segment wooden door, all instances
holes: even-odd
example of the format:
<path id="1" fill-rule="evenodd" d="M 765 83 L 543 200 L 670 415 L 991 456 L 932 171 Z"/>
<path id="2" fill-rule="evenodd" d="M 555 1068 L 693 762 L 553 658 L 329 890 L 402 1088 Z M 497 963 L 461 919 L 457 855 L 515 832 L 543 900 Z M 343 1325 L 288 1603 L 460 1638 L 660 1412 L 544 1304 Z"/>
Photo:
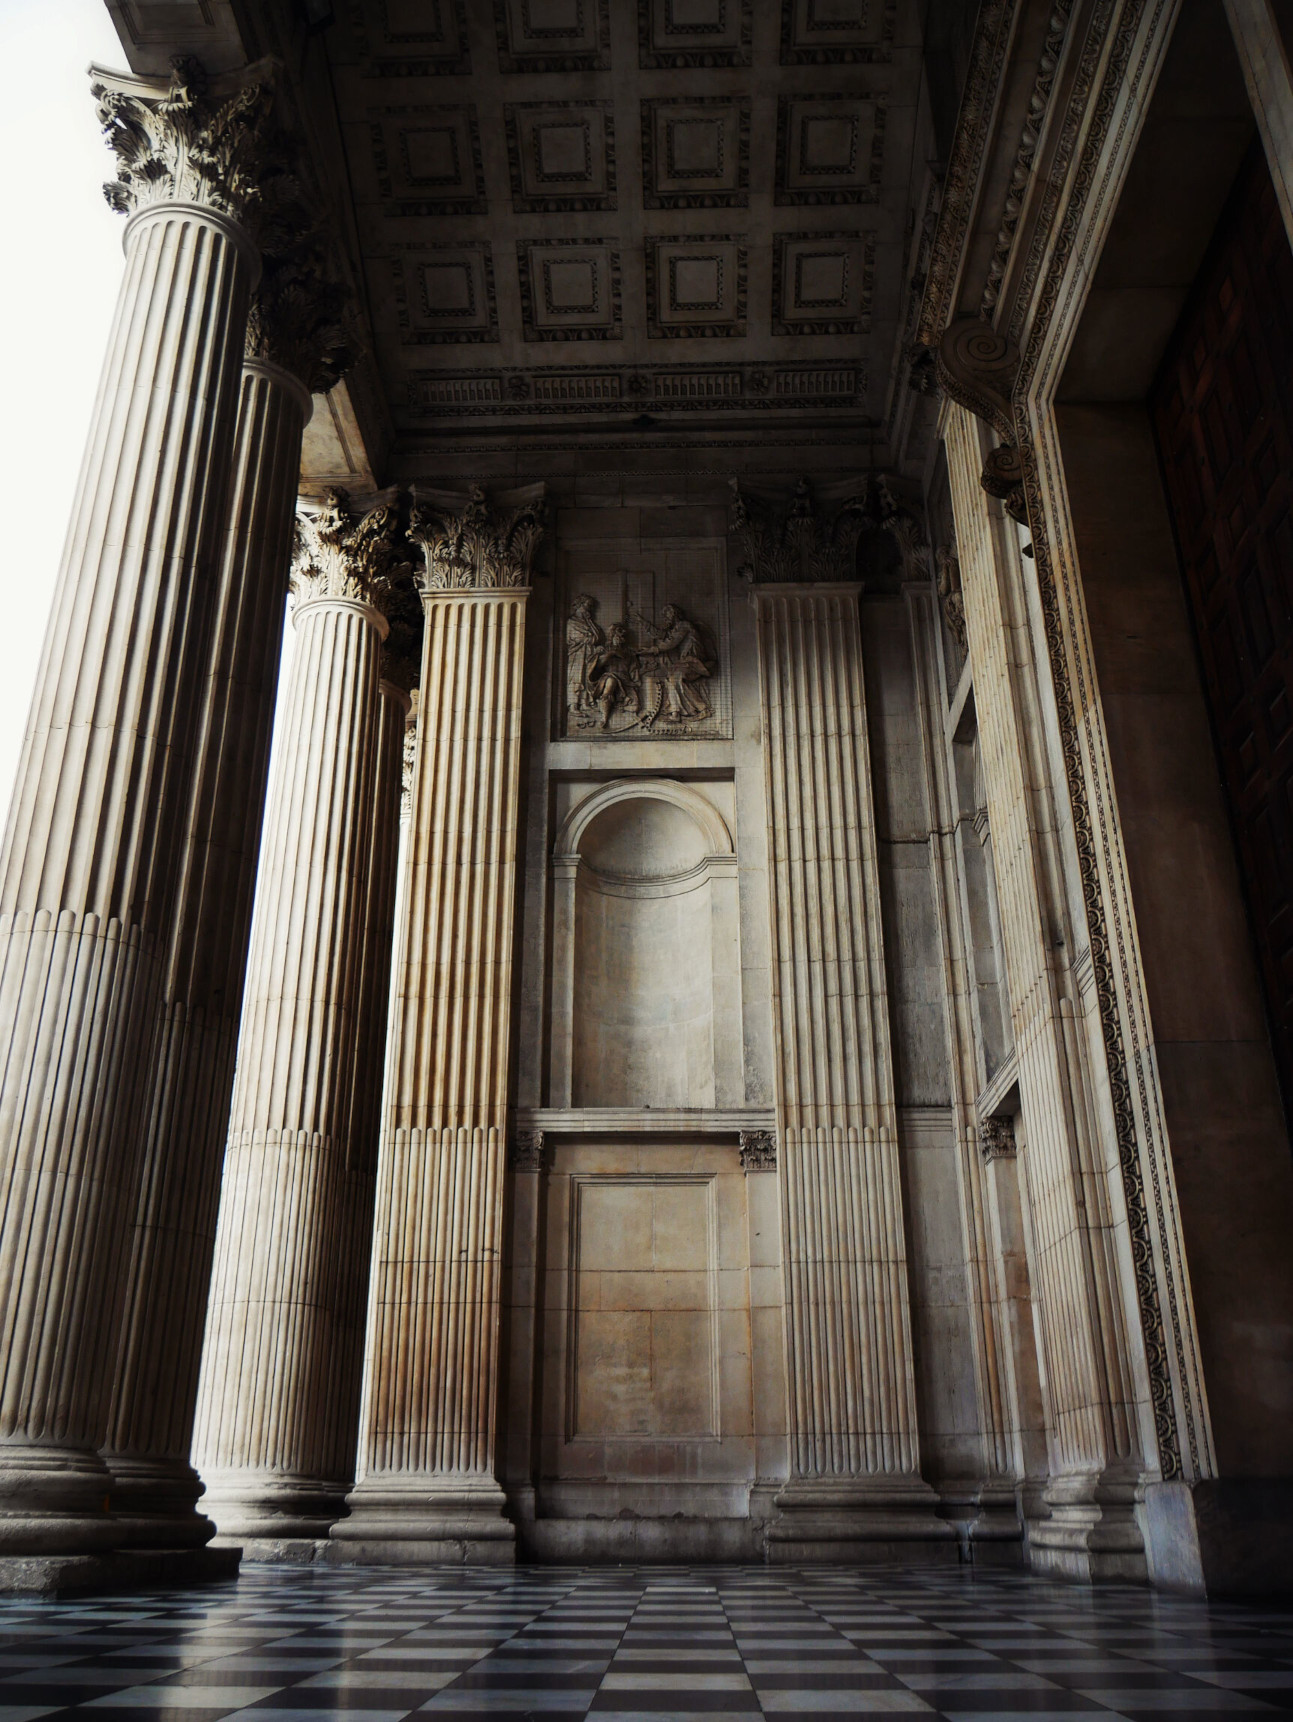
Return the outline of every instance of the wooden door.
<path id="1" fill-rule="evenodd" d="M 1241 173 L 1159 376 L 1151 403 L 1260 967 L 1286 1110 L 1293 1119 L 1293 259 L 1264 159 L 1254 150 Z"/>

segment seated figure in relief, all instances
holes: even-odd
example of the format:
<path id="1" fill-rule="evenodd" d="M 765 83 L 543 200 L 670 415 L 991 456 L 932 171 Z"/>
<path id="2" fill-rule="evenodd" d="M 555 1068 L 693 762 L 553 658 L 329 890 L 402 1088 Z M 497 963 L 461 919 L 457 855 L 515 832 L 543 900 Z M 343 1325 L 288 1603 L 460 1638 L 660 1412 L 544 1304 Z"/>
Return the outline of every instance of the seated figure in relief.
<path id="1" fill-rule="evenodd" d="M 706 686 L 715 666 L 715 653 L 701 626 L 689 620 L 678 606 L 668 603 L 661 608 L 659 628 L 639 617 L 643 632 L 653 637 L 651 643 L 637 647 L 644 696 L 643 727 L 650 727 L 663 714 L 667 722 L 703 721 L 713 714 Z"/>
<path id="2" fill-rule="evenodd" d="M 588 666 L 589 683 L 601 714 L 600 728 L 609 729 L 612 713 L 618 708 L 636 714 L 640 710 L 636 685 L 638 673 L 637 657 L 630 643 L 627 628 L 620 622 L 609 627 L 605 647 L 593 655 Z"/>

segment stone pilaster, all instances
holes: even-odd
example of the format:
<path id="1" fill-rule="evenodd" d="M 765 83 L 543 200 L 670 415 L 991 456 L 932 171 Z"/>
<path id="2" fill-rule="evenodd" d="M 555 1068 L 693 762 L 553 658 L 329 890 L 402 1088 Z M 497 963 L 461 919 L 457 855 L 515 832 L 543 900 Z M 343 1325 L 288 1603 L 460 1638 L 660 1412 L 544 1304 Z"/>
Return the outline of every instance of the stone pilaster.
<path id="1" fill-rule="evenodd" d="M 1074 1578 L 1142 1578 L 1146 1567 L 1135 1510 L 1141 1467 L 1127 1310 L 1123 1302 L 1106 1175 L 1100 1164 L 1090 1052 L 1067 968 L 1064 907 L 1054 893 L 1062 870 L 1053 829 L 1034 812 L 1052 794 L 1038 738 L 1045 730 L 1012 527 L 985 507 L 980 481 L 987 435 L 966 409 L 950 406 L 945 437 L 999 902 L 1002 940 L 1016 1047 L 1024 1146 L 1019 1163 L 1049 1454 L 1048 1517 L 1030 1527 L 1031 1565 Z"/>
<path id="2" fill-rule="evenodd" d="M 380 646 L 386 635 L 399 518 L 389 496 L 363 513 L 333 492 L 318 511 L 300 517 L 294 571 L 296 646 L 274 758 L 254 916 L 192 1456 L 208 1488 L 208 1507 L 223 1537 L 280 1541 L 323 1537 L 340 1508 L 352 1474 L 356 1410 L 345 1398 L 347 1336 L 355 1283 L 353 1207 L 362 1145 L 355 1142 L 357 1054 L 363 1040 L 365 916 L 369 908 L 375 790 L 384 702 L 379 695 Z M 384 796 L 393 820 L 397 790 Z"/>
<path id="3" fill-rule="evenodd" d="M 401 962 L 393 1020 L 390 1081 L 380 1159 L 358 1484 L 334 1535 L 351 1559 L 511 1561 L 514 1539 L 494 1470 L 503 1169 L 506 1129 L 525 613 L 532 558 L 542 527 L 542 490 L 488 500 L 478 490 L 466 505 L 450 497 L 422 498 L 411 533 L 423 545 L 426 627 Z"/>
<path id="4" fill-rule="evenodd" d="M 908 1284 L 856 584 L 755 586 L 770 852 L 779 1125 L 782 1140 L 791 1407 L 791 1478 L 778 1500 L 782 1516 L 768 1531 L 773 1559 L 836 1558 L 855 1544 L 952 1535 L 950 1526 L 934 1519 L 935 1496 L 920 1476 Z"/>
<path id="5" fill-rule="evenodd" d="M 326 280 L 321 245 L 307 226 L 292 234 L 281 221 L 251 308 L 234 447 L 229 517 L 219 574 L 216 623 L 208 670 L 197 691 L 201 713 L 178 893 L 159 1008 L 159 1030 L 144 1119 L 143 1177 L 131 1240 L 123 1339 L 104 1458 L 113 1476 L 112 1503 L 128 1544 L 173 1547 L 205 1541 L 215 1529 L 194 1507 L 201 1487 L 189 1457 L 260 840 L 303 436 L 313 393 L 331 388 L 346 360 L 339 291 Z"/>
<path id="6" fill-rule="evenodd" d="M 769 852 L 773 1001 L 789 1341 L 790 1476 L 767 1536 L 770 1559 L 875 1557 L 875 1545 L 952 1537 L 951 1527 L 934 1517 L 935 1496 L 920 1475 L 909 1296 L 857 585 L 851 578 L 856 540 L 876 501 L 866 492 L 820 503 L 805 485 L 784 511 L 737 492 L 733 520 L 748 553 L 757 631 Z"/>
<path id="7" fill-rule="evenodd" d="M 0 863 L 0 1018 L 8 1028 L 0 1093 L 0 1554 L 89 1552 L 116 1544 L 121 1532 L 104 1508 L 111 1481 L 97 1451 L 105 1440 L 122 1305 L 123 1258 L 137 1186 L 156 1008 L 185 861 L 185 832 L 201 715 L 191 690 L 205 678 L 219 586 L 218 575 L 248 302 L 260 268 L 255 242 L 271 96 L 256 69 L 209 91 L 193 66 L 179 66 L 171 82 L 96 73 L 95 93 L 121 175 L 107 191 L 127 215 L 125 270 L 80 478 Z"/>

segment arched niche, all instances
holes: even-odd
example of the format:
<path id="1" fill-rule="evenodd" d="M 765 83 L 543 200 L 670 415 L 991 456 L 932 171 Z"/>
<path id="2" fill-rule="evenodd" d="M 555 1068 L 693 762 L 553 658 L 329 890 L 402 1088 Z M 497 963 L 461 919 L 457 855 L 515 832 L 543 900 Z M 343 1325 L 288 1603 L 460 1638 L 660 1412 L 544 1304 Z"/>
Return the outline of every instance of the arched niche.
<path id="1" fill-rule="evenodd" d="M 674 1109 L 740 1104 L 741 1089 L 735 853 L 726 823 L 711 802 L 685 784 L 661 779 L 620 781 L 600 786 L 571 809 L 554 847 L 553 1035 L 552 1102 L 556 1106 Z"/>

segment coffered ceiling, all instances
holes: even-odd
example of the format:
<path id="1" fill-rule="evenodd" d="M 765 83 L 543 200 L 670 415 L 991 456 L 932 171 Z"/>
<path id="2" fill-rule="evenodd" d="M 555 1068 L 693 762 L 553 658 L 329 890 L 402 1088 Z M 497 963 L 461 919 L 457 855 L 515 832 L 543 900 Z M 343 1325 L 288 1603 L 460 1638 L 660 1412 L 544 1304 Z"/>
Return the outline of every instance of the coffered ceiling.
<path id="1" fill-rule="evenodd" d="M 352 0 L 323 36 L 342 135 L 375 362 L 400 442 L 511 441 L 562 432 L 592 439 L 669 426 L 779 438 L 792 426 L 882 437 L 911 297 L 910 258 L 930 183 L 920 109 L 922 73 L 914 0 Z"/>

